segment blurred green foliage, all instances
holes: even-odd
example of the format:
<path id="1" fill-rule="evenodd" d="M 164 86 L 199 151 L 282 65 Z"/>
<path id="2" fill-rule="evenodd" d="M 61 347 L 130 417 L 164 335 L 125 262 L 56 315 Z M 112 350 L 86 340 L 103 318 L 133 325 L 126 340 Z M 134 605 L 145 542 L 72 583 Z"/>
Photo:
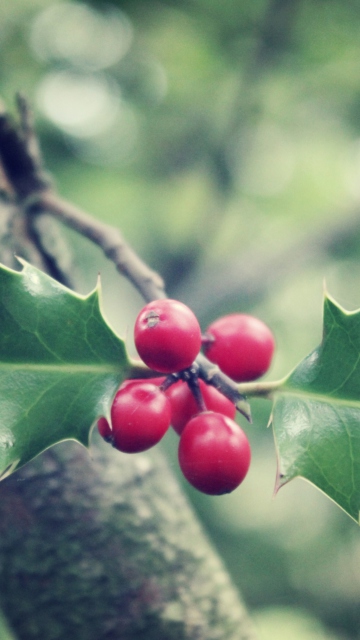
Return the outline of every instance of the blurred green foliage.
<path id="1" fill-rule="evenodd" d="M 270 377 L 282 377 L 321 340 L 322 282 L 346 309 L 360 307 L 360 38 L 360 4 L 355 0 L 206 0 L 55 2 L 51 0 L 2 0 L 0 10 L 0 93 L 10 109 L 16 91 L 23 91 L 33 104 L 45 159 L 63 195 L 107 222 L 119 226 L 136 250 L 167 279 L 169 293 L 184 300 L 195 310 L 204 326 L 221 313 L 244 309 L 258 315 L 275 330 L 278 349 Z M 254 402 L 254 424 L 246 428 L 254 448 L 250 477 L 236 493 L 219 499 L 188 493 L 257 618 L 264 640 L 282 637 L 305 640 L 360 638 L 359 532 L 354 524 L 322 495 L 301 480 L 291 483 L 272 501 L 276 462 L 271 433 L 265 429 L 271 409 L 266 402 Z M 101 269 L 106 309 L 114 325 L 123 332 L 130 328 L 141 301 L 114 273 L 97 251 L 71 235 L 83 289 L 89 291 Z M 170 433 L 165 446 L 176 471 L 176 437 Z M 116 301 L 126 295 L 127 311 Z"/>

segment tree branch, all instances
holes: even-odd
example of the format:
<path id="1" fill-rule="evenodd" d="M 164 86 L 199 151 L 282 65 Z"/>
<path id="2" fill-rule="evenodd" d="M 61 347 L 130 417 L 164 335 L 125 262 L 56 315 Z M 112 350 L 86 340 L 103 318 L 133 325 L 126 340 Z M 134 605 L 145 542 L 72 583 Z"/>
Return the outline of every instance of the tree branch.
<path id="1" fill-rule="evenodd" d="M 61 198 L 51 190 L 45 190 L 33 195 L 27 202 L 27 209 L 30 215 L 38 216 L 44 213 L 50 214 L 63 223 L 99 246 L 107 257 L 114 263 L 118 271 L 130 281 L 147 301 L 166 297 L 163 279 L 146 265 L 125 241 L 118 229 L 102 223 L 71 203 Z"/>
<path id="2" fill-rule="evenodd" d="M 49 187 L 49 178 L 43 171 L 39 148 L 37 144 L 35 135 L 32 128 L 32 120 L 29 108 L 24 98 L 19 96 L 18 99 L 18 107 L 21 119 L 20 127 L 17 127 L 6 112 L 2 104 L 0 104 L 0 156 L 4 173 L 8 182 L 11 186 L 16 198 L 20 201 L 26 198 L 33 193 Z"/>
<path id="3" fill-rule="evenodd" d="M 240 600 L 225 570 L 201 528 L 160 453 L 154 451 L 132 456 L 123 454 L 100 442 L 92 451 L 91 458 L 83 447 L 74 443 L 64 443 L 49 450 L 0 484 L 0 590 L 4 611 L 19 640 L 67 640 L 71 638 L 90 640 L 140 640 L 169 640 L 255 640 L 255 632 Z"/>

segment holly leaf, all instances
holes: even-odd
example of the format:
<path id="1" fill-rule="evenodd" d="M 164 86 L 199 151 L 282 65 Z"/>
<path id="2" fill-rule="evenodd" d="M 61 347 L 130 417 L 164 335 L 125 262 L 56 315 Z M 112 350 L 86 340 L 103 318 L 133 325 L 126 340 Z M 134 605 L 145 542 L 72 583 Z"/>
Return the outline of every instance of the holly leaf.
<path id="1" fill-rule="evenodd" d="M 113 331 L 103 317 L 100 306 L 100 285 L 86 297 L 76 294 L 28 263 L 20 261 L 24 267 L 20 273 L 0 265 L 0 473 L 3 477 L 32 459 L 45 449 L 63 440 L 73 439 L 88 447 L 91 428 L 99 416 L 108 414 L 112 399 L 129 365 L 124 343 Z"/>
<path id="2" fill-rule="evenodd" d="M 276 490 L 296 476 L 303 476 L 326 494 L 354 519 L 359 523 L 360 497 L 360 310 L 348 313 L 326 294 L 324 302 L 323 338 L 319 347 L 303 360 L 283 383 L 275 397 L 272 420 L 278 455 L 278 467 Z"/>

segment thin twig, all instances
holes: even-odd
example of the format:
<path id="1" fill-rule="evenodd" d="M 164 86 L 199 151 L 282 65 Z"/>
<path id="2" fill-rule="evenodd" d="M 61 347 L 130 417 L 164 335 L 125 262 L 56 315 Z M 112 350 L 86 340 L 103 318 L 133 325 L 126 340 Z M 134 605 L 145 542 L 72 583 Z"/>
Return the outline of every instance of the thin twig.
<path id="1" fill-rule="evenodd" d="M 247 397 L 262 398 L 272 400 L 275 393 L 279 391 L 283 386 L 285 382 L 286 378 L 275 381 L 246 382 L 238 385 L 239 391 Z"/>
<path id="2" fill-rule="evenodd" d="M 43 171 L 39 150 L 34 141 L 35 134 L 32 133 L 30 111 L 25 107 L 26 101 L 19 97 L 18 100 L 18 107 L 20 111 L 21 125 L 20 129 L 11 119 L 0 104 L 0 156 L 2 167 L 8 182 L 11 186 L 16 197 L 19 202 L 27 198 L 33 193 L 49 187 L 49 179 Z"/>
<path id="3" fill-rule="evenodd" d="M 21 137 L 25 151 L 27 152 L 28 157 L 32 160 L 33 166 L 33 171 L 41 180 L 46 185 L 50 178 L 44 174 L 43 165 L 39 142 L 35 130 L 33 113 L 28 102 L 23 94 L 18 93 L 16 97 L 16 102 L 20 120 L 20 127 Z"/>
<path id="4" fill-rule="evenodd" d="M 147 302 L 149 301 L 166 297 L 163 279 L 146 265 L 125 241 L 120 231 L 93 218 L 88 214 L 71 203 L 61 198 L 51 190 L 46 190 L 35 195 L 28 201 L 28 211 L 32 214 L 47 213 L 54 216 L 67 226 L 73 229 L 99 246 L 107 257 L 114 263 L 118 271 L 126 277 L 138 290 Z"/>
<path id="5" fill-rule="evenodd" d="M 0 100 L 0 191 L 2 207 L 1 213 L 7 212 L 6 220 L 9 227 L 9 237 L 6 249 L 7 264 L 13 268 L 20 268 L 13 256 L 19 255 L 45 271 L 67 286 L 72 286 L 68 275 L 73 272 L 69 267 L 69 259 L 65 265 L 69 253 L 61 242 L 60 234 L 53 219 L 46 220 L 40 217 L 35 220 L 28 215 L 26 204 L 33 194 L 51 188 L 51 181 L 44 169 L 38 141 L 34 127 L 33 115 L 27 100 L 19 93 L 16 101 L 20 122 L 14 122 Z"/>
<path id="6" fill-rule="evenodd" d="M 48 273 L 54 278 L 67 287 L 73 290 L 76 279 L 76 266 L 74 262 L 72 253 L 59 228 L 59 224 L 53 217 L 43 214 L 31 219 L 31 223 L 29 226 L 29 234 L 38 251 L 42 256 Z"/>

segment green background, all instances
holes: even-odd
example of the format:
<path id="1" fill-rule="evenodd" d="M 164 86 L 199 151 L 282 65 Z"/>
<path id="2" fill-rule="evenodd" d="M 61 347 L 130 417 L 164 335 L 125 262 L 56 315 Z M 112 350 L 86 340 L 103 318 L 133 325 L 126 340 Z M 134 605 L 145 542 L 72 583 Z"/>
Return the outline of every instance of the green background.
<path id="1" fill-rule="evenodd" d="M 281 378 L 321 342 L 324 279 L 329 292 L 349 311 L 360 307 L 360 37 L 360 6 L 356 0 L 261 0 L 125 2 L 58 3 L 47 0 L 2 0 L 0 11 L 0 95 L 12 111 L 15 91 L 24 91 L 33 105 L 45 160 L 62 195 L 108 223 L 118 226 L 139 254 L 165 277 L 169 294 L 191 305 L 204 327 L 220 314 L 240 310 L 256 314 L 274 329 L 278 348 L 268 379 Z M 277 463 L 272 435 L 266 428 L 271 404 L 259 400 L 253 403 L 254 424 L 246 427 L 253 450 L 252 468 L 244 485 L 232 495 L 214 499 L 186 489 L 255 616 L 264 639 L 321 640 L 325 638 L 346 640 L 360 637 L 359 531 L 356 525 L 315 488 L 301 480 L 292 481 L 272 500 Z M 74 269 L 81 294 L 93 289 L 100 270 L 106 316 L 132 352 L 131 326 L 143 301 L 92 246 L 66 232 L 74 249 Z M 177 474 L 175 434 L 169 434 L 164 444 Z"/>

